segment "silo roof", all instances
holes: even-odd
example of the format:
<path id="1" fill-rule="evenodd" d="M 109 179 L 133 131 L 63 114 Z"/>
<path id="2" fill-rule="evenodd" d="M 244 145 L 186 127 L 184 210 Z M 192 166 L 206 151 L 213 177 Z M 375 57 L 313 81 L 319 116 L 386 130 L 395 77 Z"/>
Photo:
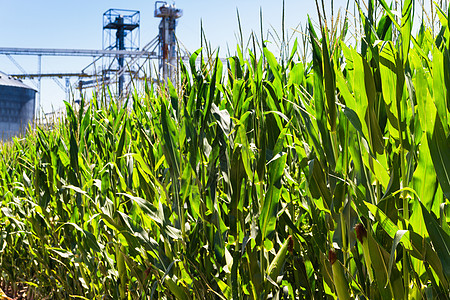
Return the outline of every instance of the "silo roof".
<path id="1" fill-rule="evenodd" d="M 36 90 L 23 83 L 22 81 L 6 74 L 0 71 L 0 86 L 9 86 L 22 88 L 34 90 L 36 91 Z"/>

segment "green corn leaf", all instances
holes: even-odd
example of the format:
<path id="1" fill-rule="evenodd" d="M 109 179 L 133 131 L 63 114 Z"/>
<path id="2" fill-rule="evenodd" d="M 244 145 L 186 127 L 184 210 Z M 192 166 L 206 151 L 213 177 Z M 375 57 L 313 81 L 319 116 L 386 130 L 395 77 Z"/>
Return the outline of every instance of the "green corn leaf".
<path id="1" fill-rule="evenodd" d="M 202 48 L 196 50 L 191 56 L 189 60 L 190 68 L 191 68 L 191 72 L 195 78 L 196 75 L 197 76 L 196 62 L 198 55 L 202 52 Z"/>
<path id="2" fill-rule="evenodd" d="M 253 157 L 245 130 L 244 124 L 240 124 L 242 125 L 238 125 L 237 134 L 237 136 L 235 142 L 236 147 L 239 147 L 242 160 L 245 171 L 249 179 L 253 178 L 253 172 L 251 166 L 251 164 Z"/>
<path id="3" fill-rule="evenodd" d="M 218 69 L 219 69 L 218 65 L 220 60 L 217 53 L 217 55 L 215 61 L 213 72 L 213 74 L 210 82 L 209 87 L 208 93 L 205 100 L 205 104 L 203 110 L 203 117 L 201 125 L 200 132 L 206 132 L 207 122 L 209 119 L 210 114 L 211 116 L 211 109 L 216 93 L 216 84 Z M 198 98 L 198 102 L 202 101 Z"/>
<path id="4" fill-rule="evenodd" d="M 215 276 L 215 281 L 216 281 L 219 287 L 225 298 L 226 299 L 231 299 L 232 294 L 231 287 L 224 282 L 220 279 L 216 277 Z"/>
<path id="5" fill-rule="evenodd" d="M 139 197 L 137 197 L 130 195 L 126 193 L 118 193 L 118 195 L 121 195 L 126 197 L 131 200 L 138 205 L 138 206 L 142 211 L 143 212 L 158 224 L 162 226 L 164 222 L 163 220 L 158 213 L 158 209 L 156 207 L 146 200 Z"/>
<path id="6" fill-rule="evenodd" d="M 309 143 L 313 145 L 317 150 L 321 161 L 322 160 L 326 160 L 325 153 L 324 155 L 324 150 L 319 140 L 319 134 L 317 130 L 317 126 L 315 126 L 316 122 L 314 122 L 314 119 L 310 116 L 314 116 L 310 106 L 307 106 L 300 98 L 300 104 L 299 113 L 298 115 L 302 118 L 305 125 L 304 125 L 308 134 Z"/>
<path id="7" fill-rule="evenodd" d="M 389 186 L 390 178 L 389 174 L 387 170 L 386 161 L 383 163 L 382 159 L 385 157 L 381 156 L 377 156 L 380 160 L 375 159 L 374 157 L 370 155 L 369 151 L 363 151 L 361 152 L 363 161 L 366 167 L 370 169 L 373 173 L 374 174 L 376 179 L 380 182 L 383 187 L 386 188 Z M 367 149 L 369 147 L 365 145 L 364 144 L 364 139 L 362 145 Z"/>
<path id="8" fill-rule="evenodd" d="M 267 92 L 267 97 L 265 98 L 266 102 L 270 110 L 271 110 L 283 113 L 284 109 L 280 104 L 282 96 L 278 94 L 275 87 L 272 83 L 268 82 L 264 82 L 263 85 L 264 88 Z M 278 126 L 279 126 L 281 131 L 282 127 L 281 122 L 277 119 Z"/>
<path id="9" fill-rule="evenodd" d="M 373 215 L 378 222 L 380 222 L 381 227 L 383 228 L 390 237 L 394 239 L 398 231 L 399 233 L 399 228 L 389 219 L 383 211 L 376 206 L 370 203 L 366 202 L 364 202 L 364 203 Z M 411 244 L 409 236 L 409 232 L 406 232 L 402 234 L 405 235 L 405 239 L 401 240 L 404 247 L 409 250 L 413 250 L 413 248 Z"/>
<path id="10" fill-rule="evenodd" d="M 320 199 L 322 202 L 319 201 L 315 203 L 321 209 L 331 214 L 330 209 L 332 200 L 332 196 L 330 191 L 327 186 L 326 178 L 320 163 L 317 159 L 309 160 L 308 167 L 309 165 L 309 188 L 312 196 L 316 199 Z"/>
<path id="11" fill-rule="evenodd" d="M 119 128 L 125 124 L 124 119 L 127 110 L 123 108 L 119 108 L 121 109 L 116 113 L 118 115 L 114 115 L 115 119 L 113 121 L 113 132 L 116 133 L 118 132 Z M 114 106 L 116 106 L 115 104 Z"/>
<path id="12" fill-rule="evenodd" d="M 271 70 L 275 77 L 279 81 L 280 85 L 282 83 L 282 79 L 280 71 L 280 67 L 273 53 L 272 53 L 265 47 L 264 46 L 263 50 L 265 58 L 266 58 Z"/>
<path id="13" fill-rule="evenodd" d="M 161 105 L 161 120 L 162 130 L 164 141 L 164 145 L 165 155 L 167 155 L 167 160 L 170 166 L 173 173 L 174 178 L 179 178 L 179 164 L 177 152 L 176 141 L 177 132 L 176 127 L 173 121 L 169 115 L 165 106 L 166 105 Z"/>
<path id="14" fill-rule="evenodd" d="M 314 99 L 315 116 L 317 119 L 317 126 L 320 133 L 321 137 L 323 151 L 326 155 L 326 161 L 333 170 L 335 166 L 335 157 L 331 142 L 330 133 L 327 127 L 326 105 L 324 100 L 323 73 L 323 61 L 322 52 L 319 45 L 318 39 L 310 19 L 308 19 L 309 23 L 308 27 L 313 53 L 313 81 L 314 91 L 313 95 Z M 324 165 L 325 161 L 323 161 Z"/>
<path id="15" fill-rule="evenodd" d="M 184 300 L 188 300 L 189 299 L 188 295 L 187 295 L 184 287 L 177 284 L 176 280 L 175 280 L 167 275 L 164 277 L 163 278 L 164 284 L 168 287 L 169 291 L 175 295 L 176 299 Z"/>
<path id="16" fill-rule="evenodd" d="M 63 258 L 69 258 L 73 257 L 73 253 L 65 249 L 52 247 L 47 247 L 46 249 L 54 253 Z"/>
<path id="17" fill-rule="evenodd" d="M 363 139 L 364 139 L 368 142 L 367 138 L 366 137 L 363 132 L 362 125 L 362 124 L 356 112 L 350 108 L 344 105 L 340 105 L 344 114 L 353 126 L 356 129 Z"/>
<path id="18" fill-rule="evenodd" d="M 101 248 L 94 235 L 90 232 L 83 229 L 78 225 L 74 223 L 69 222 L 60 226 L 59 228 L 61 228 L 66 225 L 71 226 L 83 236 L 85 245 L 84 250 L 87 251 L 91 249 L 97 252 L 101 252 Z"/>
<path id="19" fill-rule="evenodd" d="M 370 258 L 372 263 L 373 271 L 378 290 L 381 295 L 382 299 L 394 299 L 390 288 L 385 288 L 385 284 L 387 281 L 390 286 L 390 282 L 388 276 L 388 254 L 378 243 L 373 237 L 371 233 L 368 233 L 368 236 L 367 240 Z"/>
<path id="20" fill-rule="evenodd" d="M 334 69 L 333 62 L 330 57 L 327 42 L 328 42 L 325 31 L 322 33 L 322 37 L 323 71 L 324 87 L 325 91 L 327 108 L 327 118 L 332 132 L 336 131 L 336 120 L 337 116 L 336 111 L 336 98 L 335 94 L 336 90 L 336 81 Z"/>
<path id="21" fill-rule="evenodd" d="M 173 83 L 168 78 L 168 85 L 170 101 L 172 109 L 175 111 L 175 115 L 178 117 L 179 112 L 178 101 L 178 95 Z"/>
<path id="22" fill-rule="evenodd" d="M 403 2 L 402 16 L 401 23 L 401 30 L 402 40 L 401 38 L 402 46 L 403 64 L 405 64 L 408 58 L 409 48 L 410 50 L 411 33 L 413 17 L 413 6 L 415 2 L 415 1 L 411 0 L 407 0 Z"/>
<path id="23" fill-rule="evenodd" d="M 117 159 L 123 155 L 123 147 L 124 149 L 127 133 L 127 129 L 125 125 L 124 125 L 122 129 L 122 133 L 121 133 L 118 145 L 117 144 L 116 154 Z M 117 161 L 116 162 L 117 164 Z"/>
<path id="24" fill-rule="evenodd" d="M 434 126 L 436 111 L 436 107 L 430 94 L 429 86 L 425 72 L 419 60 L 414 60 L 416 72 L 415 81 L 415 86 L 418 105 L 421 109 L 418 110 L 418 112 L 421 128 L 426 132 L 430 134 L 432 133 Z"/>
<path id="25" fill-rule="evenodd" d="M 448 113 L 447 111 L 448 91 L 446 87 L 445 76 L 446 76 L 444 63 L 445 61 L 444 54 L 440 50 L 435 47 L 433 50 L 433 78 L 433 91 L 434 102 L 445 134 L 448 134 Z"/>
<path id="26" fill-rule="evenodd" d="M 353 50 L 352 52 L 354 68 L 354 91 L 356 102 L 356 107 L 351 107 L 358 115 L 361 122 L 363 122 L 363 131 L 369 139 L 371 148 L 374 153 L 376 152 L 382 154 L 384 150 L 384 146 L 383 139 L 377 118 L 375 112 L 376 94 L 375 85 L 371 69 L 366 60 L 362 58 L 360 54 Z"/>
<path id="27" fill-rule="evenodd" d="M 389 134 L 397 140 L 400 140 L 400 133 L 406 131 L 406 114 L 401 110 L 403 101 L 404 85 L 405 79 L 402 62 L 401 61 L 399 55 L 392 42 L 388 42 L 383 45 L 380 55 L 380 71 L 383 97 L 386 107 L 386 111 L 388 122 Z"/>
<path id="28" fill-rule="evenodd" d="M 377 93 L 375 85 L 375 81 L 372 72 L 372 70 L 367 61 L 363 58 L 364 78 L 364 85 L 366 90 L 365 92 L 367 96 L 367 110 L 365 114 L 365 119 L 368 126 L 369 132 L 369 136 L 374 152 L 381 154 L 384 152 L 384 147 L 383 136 L 380 128 L 378 119 L 375 111 L 375 107 L 377 102 Z M 357 66 L 355 63 L 355 70 Z"/>
<path id="29" fill-rule="evenodd" d="M 443 274 L 443 269 L 437 254 L 423 237 L 414 232 L 408 231 L 403 233 L 400 231 L 402 234 L 400 241 L 404 247 L 408 250 L 411 255 L 419 259 L 424 260 L 431 265 L 439 277 L 444 286 L 447 286 L 447 280 Z M 400 229 L 379 209 L 374 205 L 364 202 L 364 207 L 367 207 L 389 236 L 394 239 Z M 357 209 L 364 215 L 365 211 L 359 208 Z M 367 213 L 366 217 L 369 217 Z"/>
<path id="30" fill-rule="evenodd" d="M 74 182 L 71 183 L 79 187 L 79 181 L 78 176 L 80 175 L 79 172 L 79 165 L 78 161 L 79 153 L 79 148 L 76 139 L 75 133 L 71 130 L 70 139 L 70 149 L 69 153 L 71 168 L 72 166 L 75 176 L 76 176 Z"/>
<path id="31" fill-rule="evenodd" d="M 292 63 L 292 62 L 294 58 L 295 54 L 297 54 L 298 46 L 298 41 L 297 37 L 294 41 L 294 45 L 292 47 L 290 57 L 289 55 L 288 66 Z"/>
<path id="32" fill-rule="evenodd" d="M 268 191 L 265 197 L 262 206 L 261 214 L 259 222 L 263 242 L 275 229 L 277 218 L 277 214 L 278 204 L 280 199 L 280 195 L 282 187 L 281 182 L 281 178 L 283 174 L 287 158 L 287 153 L 281 153 L 276 155 L 272 160 L 268 162 L 269 174 L 269 184 Z"/>
<path id="33" fill-rule="evenodd" d="M 433 134 L 428 136 L 428 143 L 431 156 L 436 173 L 438 181 L 446 198 L 450 200 L 450 139 L 445 137 L 444 129 L 442 125 L 441 120 L 436 113 L 436 120 L 434 125 Z"/>
<path id="34" fill-rule="evenodd" d="M 395 256 L 396 249 L 402 238 L 408 231 L 406 230 L 400 230 L 398 231 L 397 231 L 394 237 L 389 259 L 388 271 L 388 275 L 385 287 L 386 288 L 389 283 L 389 281 L 391 277 L 392 268 Z"/>
<path id="35" fill-rule="evenodd" d="M 381 17 L 377 27 L 377 35 L 380 40 L 382 40 L 387 41 L 392 39 L 392 22 L 390 18 L 386 15 L 385 15 Z"/>
<path id="36" fill-rule="evenodd" d="M 66 108 L 67 118 L 69 122 L 71 130 L 76 133 L 78 132 L 78 122 L 76 118 L 76 116 L 72 107 L 67 101 L 64 101 L 65 106 Z"/>
<path id="37" fill-rule="evenodd" d="M 422 204 L 422 212 L 424 220 L 427 230 L 429 234 L 435 250 L 437 253 L 441 262 L 443 271 L 448 280 L 450 277 L 450 237 L 441 227 L 432 215 L 428 211 Z"/>
<path id="38" fill-rule="evenodd" d="M 218 123 L 217 123 L 220 127 L 224 134 L 228 136 L 231 132 L 233 125 L 229 112 L 226 110 L 219 110 L 219 109 L 216 104 L 213 103 L 211 109 L 213 115 L 216 119 Z"/>
<path id="39" fill-rule="evenodd" d="M 289 236 L 285 241 L 268 267 L 266 272 L 268 277 L 273 281 L 276 282 L 277 278 L 278 277 L 280 273 L 282 268 L 286 261 L 286 255 L 288 251 L 289 244 L 293 244 L 294 242 L 292 236 Z"/>
<path id="40" fill-rule="evenodd" d="M 449 41 L 450 33 L 448 25 L 448 18 L 437 3 L 435 3 L 436 5 L 434 6 L 436 10 L 437 16 L 438 16 L 442 26 L 439 35 L 436 40 L 436 44 L 439 46 L 440 46 L 440 42 L 438 42 L 438 39 L 444 38 L 445 39 L 442 40 L 447 41 L 447 50 L 449 45 Z"/>
<path id="41" fill-rule="evenodd" d="M 413 175 L 412 185 L 414 189 L 418 194 L 422 203 L 424 204 L 426 208 L 430 210 L 433 206 L 433 201 L 436 193 L 437 187 L 437 178 L 435 170 L 433 164 L 429 148 L 428 141 L 427 137 L 424 135 L 421 141 L 418 163 L 417 167 Z"/>
<path id="42" fill-rule="evenodd" d="M 288 86 L 292 85 L 293 84 L 301 85 L 304 81 L 305 80 L 304 75 L 304 67 L 302 63 L 296 63 L 289 73 Z"/>

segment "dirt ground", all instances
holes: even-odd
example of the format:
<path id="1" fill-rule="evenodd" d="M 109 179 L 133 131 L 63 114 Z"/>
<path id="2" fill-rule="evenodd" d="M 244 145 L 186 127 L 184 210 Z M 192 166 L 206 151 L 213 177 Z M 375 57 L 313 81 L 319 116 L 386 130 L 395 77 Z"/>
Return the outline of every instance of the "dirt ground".
<path id="1" fill-rule="evenodd" d="M 33 300 L 33 299 L 30 295 L 26 295 L 28 294 L 28 288 L 22 284 L 17 284 L 16 287 L 16 292 L 14 293 L 12 285 L 8 285 L 4 282 L 0 280 L 0 300 Z"/>

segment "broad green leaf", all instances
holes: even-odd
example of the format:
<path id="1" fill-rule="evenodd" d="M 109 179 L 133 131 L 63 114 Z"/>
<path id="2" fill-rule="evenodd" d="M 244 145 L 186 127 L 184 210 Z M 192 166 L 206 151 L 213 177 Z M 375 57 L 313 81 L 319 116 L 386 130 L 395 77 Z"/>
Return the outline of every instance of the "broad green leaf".
<path id="1" fill-rule="evenodd" d="M 393 137 L 398 140 L 400 139 L 400 134 L 404 129 L 405 125 L 404 117 L 398 109 L 402 99 L 404 84 L 404 77 L 402 63 L 396 50 L 392 42 L 388 42 L 383 45 L 380 55 L 380 71 L 383 97 L 386 107 L 386 112 L 389 123 L 389 134 Z"/>
<path id="2" fill-rule="evenodd" d="M 365 136 L 369 138 L 371 148 L 374 153 L 376 152 L 380 154 L 383 153 L 384 145 L 381 132 L 374 108 L 376 95 L 374 79 L 370 67 L 363 57 L 354 50 L 352 52 L 354 68 L 354 91 L 357 107 L 351 107 L 358 115 L 360 120 L 363 124 L 363 131 Z"/>
<path id="3" fill-rule="evenodd" d="M 386 15 L 385 15 L 380 18 L 380 20 L 377 26 L 377 35 L 380 40 L 388 41 L 388 40 L 392 39 L 392 22 L 390 18 Z"/>
<path id="4" fill-rule="evenodd" d="M 336 120 L 337 116 L 336 111 L 336 95 L 335 97 L 336 89 L 336 81 L 334 69 L 333 62 L 330 56 L 327 43 L 328 41 L 325 31 L 323 31 L 322 36 L 323 72 L 324 86 L 326 98 L 327 112 L 327 119 L 330 126 L 330 129 L 333 133 L 336 129 Z"/>
<path id="5" fill-rule="evenodd" d="M 304 68 L 303 64 L 299 62 L 300 63 L 296 63 L 289 73 L 288 86 L 294 84 L 301 85 L 304 81 L 305 80 L 304 75 Z"/>
<path id="6" fill-rule="evenodd" d="M 72 226 L 74 229 L 82 234 L 85 245 L 84 244 L 84 249 L 85 251 L 89 249 L 91 249 L 97 252 L 101 252 L 101 248 L 97 240 L 94 235 L 90 232 L 81 228 L 81 227 L 74 223 L 72 223 L 68 222 L 60 226 L 60 228 L 67 225 Z"/>
<path id="7" fill-rule="evenodd" d="M 432 60 L 433 68 L 433 95 L 434 101 L 444 132 L 445 135 L 448 134 L 448 113 L 447 109 L 448 93 L 446 86 L 445 77 L 445 71 L 444 62 L 445 60 L 444 55 L 436 46 L 433 50 L 433 62 Z"/>
<path id="8" fill-rule="evenodd" d="M 282 267 L 286 261 L 286 255 L 288 251 L 289 244 L 293 244 L 294 242 L 292 236 L 288 236 L 288 237 L 284 242 L 278 251 L 276 255 L 268 267 L 266 272 L 268 276 L 269 277 L 274 281 L 276 281 L 278 276 L 279 276 L 281 271 Z"/>
<path id="9" fill-rule="evenodd" d="M 389 259 L 388 273 L 387 282 L 386 281 L 385 287 L 387 286 L 391 277 L 391 275 L 393 264 L 395 258 L 395 254 L 397 247 L 405 233 L 409 231 L 405 230 L 399 230 L 395 235 L 392 246 Z"/>
<path id="10" fill-rule="evenodd" d="M 225 297 L 225 299 L 229 299 L 233 298 L 231 296 L 232 294 L 231 287 L 221 280 L 220 278 L 216 277 L 215 278 L 215 279 L 220 289 Z"/>
<path id="11" fill-rule="evenodd" d="M 403 2 L 402 14 L 401 25 L 401 34 L 402 38 L 401 40 L 402 46 L 403 64 L 405 64 L 408 58 L 408 55 L 410 47 L 411 33 L 413 17 L 413 6 L 415 2 L 415 1 L 411 0 L 407 0 Z"/>
<path id="12" fill-rule="evenodd" d="M 325 175 L 320 163 L 317 159 L 313 159 L 308 162 L 309 170 L 308 180 L 309 182 L 309 189 L 313 198 L 320 200 L 316 204 L 320 209 L 330 213 L 330 209 L 332 200 L 332 196 L 330 190 L 328 189 L 327 182 Z"/>
<path id="13" fill-rule="evenodd" d="M 432 135 L 427 135 L 428 139 L 428 143 L 431 156 L 438 180 L 444 194 L 447 199 L 450 199 L 450 139 L 446 138 L 443 126 L 438 114 L 436 114 L 436 119 Z"/>
<path id="14" fill-rule="evenodd" d="M 363 132 L 362 125 L 362 124 L 356 112 L 350 108 L 344 105 L 341 105 L 342 111 L 347 118 L 353 126 L 356 129 L 363 139 L 365 139 L 368 143 L 368 141 Z"/>
<path id="15" fill-rule="evenodd" d="M 126 193 L 118 193 L 118 195 L 122 195 L 126 197 L 136 203 L 146 215 L 150 216 L 155 222 L 161 226 L 163 225 L 163 221 L 157 214 L 157 208 L 155 207 L 149 202 L 144 199 L 130 195 Z"/>
<path id="16" fill-rule="evenodd" d="M 177 130 L 175 125 L 167 110 L 164 104 L 161 107 L 161 119 L 162 131 L 164 142 L 164 150 L 168 163 L 171 168 L 171 172 L 173 172 L 173 178 L 179 178 L 179 161 L 177 153 L 177 143 L 176 145 Z"/>
<path id="17" fill-rule="evenodd" d="M 365 165 L 368 168 L 372 171 L 375 176 L 375 177 L 381 184 L 384 188 L 387 188 L 389 184 L 390 178 L 390 176 L 385 166 L 382 165 L 381 160 L 380 161 L 371 156 L 369 152 L 363 150 L 362 153 L 362 158 Z M 378 157 L 382 158 L 382 155 Z"/>
<path id="18" fill-rule="evenodd" d="M 448 280 L 450 277 L 450 237 L 439 225 L 433 216 L 428 212 L 426 208 L 422 205 L 422 211 L 424 220 L 427 230 L 429 234 L 435 250 L 437 253 L 442 264 L 443 271 Z"/>
<path id="19" fill-rule="evenodd" d="M 436 107 L 433 102 L 432 98 L 429 91 L 427 77 L 425 71 L 422 66 L 420 60 L 414 60 L 416 72 L 415 81 L 416 96 L 417 100 L 419 109 L 418 108 L 418 113 L 421 127 L 423 128 L 425 132 L 432 133 L 434 126 L 436 111 Z"/>
<path id="20" fill-rule="evenodd" d="M 238 127 L 237 132 L 237 136 L 235 142 L 236 147 L 239 147 L 240 151 L 240 156 L 241 154 L 243 164 L 248 178 L 253 178 L 253 172 L 251 167 L 251 163 L 253 159 L 253 156 L 251 152 L 250 145 L 248 141 L 246 133 L 244 124 L 239 124 Z M 236 149 L 235 147 L 235 151 L 237 151 Z"/>
<path id="21" fill-rule="evenodd" d="M 370 203 L 366 202 L 364 202 L 365 204 L 378 222 L 379 222 L 381 226 L 392 239 L 394 239 L 398 231 L 399 233 L 399 228 L 389 219 L 383 211 L 376 206 Z M 401 239 L 402 242 L 404 247 L 409 250 L 413 250 L 409 237 L 409 232 L 404 232 L 402 236 L 404 235 L 406 239 Z"/>
<path id="22" fill-rule="evenodd" d="M 73 257 L 73 253 L 65 249 L 52 247 L 49 247 L 46 249 L 54 253 L 63 258 L 69 258 Z"/>
<path id="23" fill-rule="evenodd" d="M 201 48 L 197 50 L 190 56 L 189 62 L 192 74 L 195 76 L 197 75 L 196 62 L 198 55 L 202 52 L 202 48 Z"/>
<path id="24" fill-rule="evenodd" d="M 264 202 L 262 204 L 261 214 L 259 222 L 263 242 L 275 229 L 277 218 L 277 213 L 281 190 L 282 188 L 281 179 L 285 166 L 287 158 L 287 154 L 282 152 L 279 156 L 271 160 L 268 164 L 269 182 L 268 191 L 264 198 Z"/>
<path id="25" fill-rule="evenodd" d="M 326 155 L 326 161 L 331 168 L 334 169 L 336 163 L 336 159 L 331 142 L 330 133 L 327 126 L 326 103 L 325 105 L 323 70 L 323 59 L 322 54 L 317 37 L 310 19 L 308 17 L 309 24 L 308 28 L 312 45 L 313 57 L 313 81 L 314 91 L 313 95 L 314 99 L 315 116 L 317 119 L 317 126 L 320 133 L 323 151 Z M 325 161 L 323 161 L 324 165 Z"/>
<path id="26" fill-rule="evenodd" d="M 431 210 L 437 187 L 437 179 L 430 152 L 426 135 L 424 135 L 421 140 L 421 144 L 419 148 L 420 152 L 419 151 L 418 163 L 417 167 L 413 175 L 412 185 L 414 189 L 419 195 L 421 201 L 428 210 Z"/>
<path id="27" fill-rule="evenodd" d="M 276 78 L 277 79 L 278 79 L 281 84 L 282 81 L 281 74 L 279 69 L 279 65 L 273 53 L 272 53 L 265 47 L 264 46 L 263 50 L 265 57 L 266 58 L 272 72 Z"/>
<path id="28" fill-rule="evenodd" d="M 231 132 L 233 125 L 229 112 L 226 110 L 219 110 L 219 109 L 216 104 L 213 103 L 211 109 L 213 115 L 216 119 L 218 123 L 224 134 L 228 136 Z"/>
<path id="29" fill-rule="evenodd" d="M 279 112 L 283 113 L 285 111 L 284 110 L 280 104 L 282 97 L 282 95 L 278 95 L 275 88 L 273 84 L 269 82 L 264 82 L 263 85 L 264 87 L 267 92 L 267 97 L 265 97 L 266 103 L 269 109 L 270 110 Z M 280 119 L 276 118 L 278 126 L 281 130 L 283 126 L 281 124 Z"/>
<path id="30" fill-rule="evenodd" d="M 377 282 L 377 287 L 382 299 L 393 299 L 393 296 L 391 292 L 390 288 L 385 288 L 386 281 L 390 284 L 388 276 L 388 254 L 378 243 L 373 237 L 371 233 L 368 233 L 367 240 L 370 258 L 371 260 L 376 284 Z"/>

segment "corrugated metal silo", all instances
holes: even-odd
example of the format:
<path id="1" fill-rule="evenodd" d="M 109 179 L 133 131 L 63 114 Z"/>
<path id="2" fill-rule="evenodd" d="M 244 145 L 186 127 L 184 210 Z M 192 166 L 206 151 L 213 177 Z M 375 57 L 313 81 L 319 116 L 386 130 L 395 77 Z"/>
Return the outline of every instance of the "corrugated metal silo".
<path id="1" fill-rule="evenodd" d="M 23 83 L 21 80 L 19 80 L 0 72 L 0 139 L 8 139 L 24 131 L 29 122 L 34 119 L 35 97 L 36 91 Z"/>

